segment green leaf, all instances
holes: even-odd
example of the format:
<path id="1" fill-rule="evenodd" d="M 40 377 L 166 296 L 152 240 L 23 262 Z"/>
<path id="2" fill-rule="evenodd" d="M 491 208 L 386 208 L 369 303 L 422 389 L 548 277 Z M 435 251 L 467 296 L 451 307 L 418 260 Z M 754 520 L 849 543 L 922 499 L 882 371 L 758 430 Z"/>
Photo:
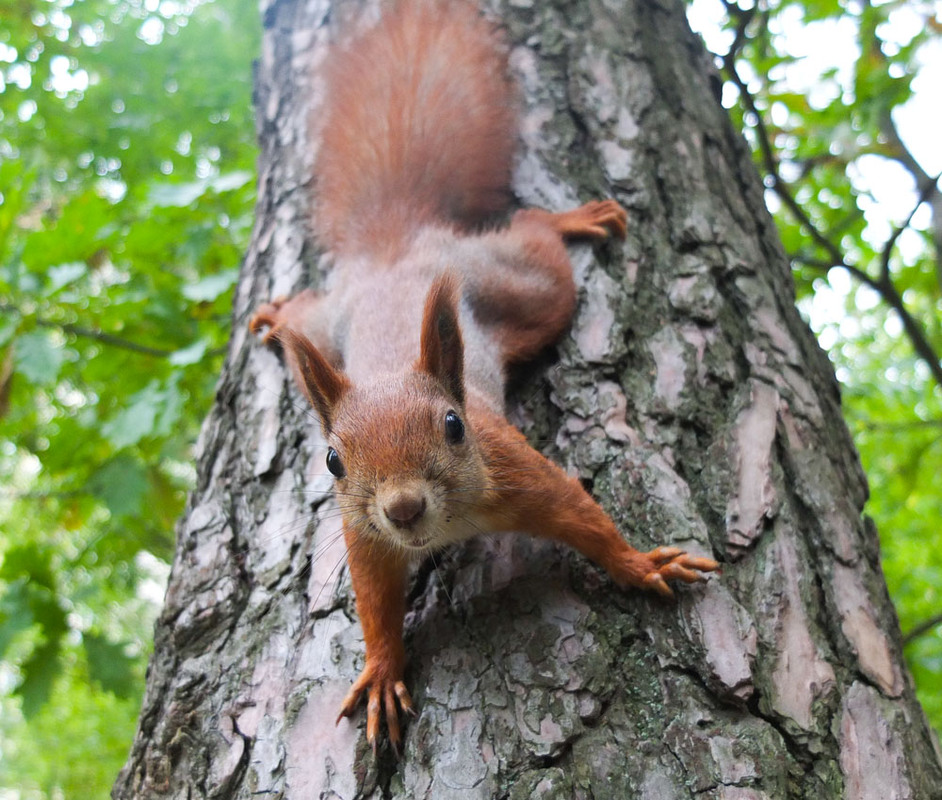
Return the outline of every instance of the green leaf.
<path id="1" fill-rule="evenodd" d="M 0 347 L 7 345 L 13 338 L 18 326 L 18 320 L 15 314 L 4 314 L 0 319 Z"/>
<path id="2" fill-rule="evenodd" d="M 146 471 L 137 460 L 127 455 L 121 455 L 106 464 L 92 476 L 88 485 L 90 490 L 104 501 L 113 516 L 117 518 L 137 515 L 141 513 L 148 486 Z"/>
<path id="3" fill-rule="evenodd" d="M 67 616 L 56 591 L 51 573 L 51 552 L 32 543 L 10 550 L 4 554 L 3 577 L 15 576 L 21 578 L 19 596 L 13 600 L 13 609 L 23 613 L 23 603 L 29 611 L 23 615 L 38 627 L 39 640 L 28 657 L 19 667 L 22 678 L 15 691 L 22 697 L 24 716 L 33 716 L 47 700 L 51 692 L 53 682 L 60 669 L 59 655 L 64 637 L 68 630 Z M 23 630 L 26 620 L 22 618 L 15 622 L 11 621 L 10 633 L 15 635 L 14 627 Z"/>
<path id="4" fill-rule="evenodd" d="M 29 602 L 26 580 L 21 578 L 8 586 L 0 595 L 0 660 L 4 656 L 11 643 L 34 624 L 35 620 Z"/>
<path id="5" fill-rule="evenodd" d="M 102 426 L 102 432 L 115 448 L 119 450 L 137 443 L 154 432 L 157 417 L 164 400 L 164 395 L 157 380 L 153 380 L 143 389 L 132 396 L 130 404 Z"/>
<path id="6" fill-rule="evenodd" d="M 151 187 L 148 197 L 149 203 L 154 206 L 188 207 L 204 194 L 207 189 L 207 184 L 201 181 L 185 183 L 166 183 L 156 184 Z"/>
<path id="7" fill-rule="evenodd" d="M 28 579 L 30 587 L 40 586 L 52 590 L 55 585 L 51 554 L 49 549 L 41 546 L 35 542 L 27 542 L 8 548 L 3 554 L 3 559 L 0 565 L 0 579 L 13 582 L 24 578 Z"/>
<path id="8" fill-rule="evenodd" d="M 206 277 L 192 285 L 184 287 L 182 291 L 184 296 L 191 300 L 199 302 L 206 302 L 214 300 L 235 284 L 238 279 L 239 269 L 230 269 Z"/>
<path id="9" fill-rule="evenodd" d="M 137 688 L 135 675 L 133 670 L 135 661 L 127 655 L 125 645 L 111 642 L 103 636 L 87 632 L 83 634 L 83 644 L 91 678 L 105 690 L 120 698 L 129 698 Z"/>
<path id="10" fill-rule="evenodd" d="M 61 646 L 61 636 L 47 641 L 36 648 L 28 660 L 22 664 L 20 668 L 23 678 L 15 692 L 21 696 L 23 713 L 27 719 L 35 716 L 50 697 L 54 681 L 61 670 L 60 656 Z"/>
<path id="11" fill-rule="evenodd" d="M 77 280 L 87 274 L 87 265 L 83 262 L 72 262 L 50 267 L 47 273 L 48 281 L 44 294 L 48 296 L 53 294 L 65 286 Z"/>
<path id="12" fill-rule="evenodd" d="M 163 394 L 163 405 L 160 414 L 157 419 L 155 431 L 159 437 L 169 437 L 183 412 L 184 398 L 179 388 L 179 384 L 182 378 L 182 372 L 175 372 L 167 381 Z"/>
<path id="13" fill-rule="evenodd" d="M 242 170 L 222 174 L 213 180 L 211 184 L 213 190 L 219 193 L 230 191 L 240 188 L 250 182 L 254 177 L 254 173 L 247 170 Z"/>
<path id="14" fill-rule="evenodd" d="M 208 192 L 224 193 L 243 187 L 253 179 L 253 173 L 247 170 L 238 170 L 226 173 L 211 179 L 188 182 L 172 183 L 167 182 L 152 184 L 148 194 L 148 201 L 152 206 L 161 207 L 189 207 Z"/>
<path id="15" fill-rule="evenodd" d="M 178 366 L 187 366 L 199 362 L 205 354 L 209 344 L 208 340 L 204 338 L 198 340 L 188 347 L 178 350 L 169 356 L 168 360 L 171 365 Z"/>
<path id="16" fill-rule="evenodd" d="M 47 331 L 37 330 L 22 335 L 15 340 L 14 351 L 14 368 L 16 373 L 21 375 L 35 385 L 43 386 L 52 384 L 58 376 L 64 360 L 64 349 L 53 342 L 51 334 Z"/>

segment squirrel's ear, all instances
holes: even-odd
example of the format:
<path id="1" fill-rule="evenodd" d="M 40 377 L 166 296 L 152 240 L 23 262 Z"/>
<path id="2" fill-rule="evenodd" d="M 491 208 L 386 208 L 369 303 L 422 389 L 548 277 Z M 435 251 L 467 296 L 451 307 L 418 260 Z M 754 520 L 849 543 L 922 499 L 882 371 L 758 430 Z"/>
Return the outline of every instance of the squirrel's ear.
<path id="1" fill-rule="evenodd" d="M 463 342 L 458 317 L 458 285 L 454 275 L 446 274 L 436 279 L 427 297 L 422 321 L 420 356 L 415 368 L 428 373 L 441 382 L 446 390 L 450 392 L 459 405 L 464 405 L 463 360 Z"/>
<path id="2" fill-rule="evenodd" d="M 296 382 L 319 415 L 325 434 L 330 434 L 336 407 L 345 391 L 349 388 L 349 381 L 341 371 L 335 369 L 306 337 L 297 333 L 289 328 L 282 328 L 273 335 L 280 342 Z"/>

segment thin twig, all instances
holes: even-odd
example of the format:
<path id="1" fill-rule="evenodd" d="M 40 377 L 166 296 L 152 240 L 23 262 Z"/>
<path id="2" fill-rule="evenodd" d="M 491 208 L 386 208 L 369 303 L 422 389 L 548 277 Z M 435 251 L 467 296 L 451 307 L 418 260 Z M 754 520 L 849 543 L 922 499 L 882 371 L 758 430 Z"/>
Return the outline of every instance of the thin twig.
<path id="1" fill-rule="evenodd" d="M 904 647 L 942 623 L 942 612 L 919 624 L 903 636 L 902 643 Z"/>
<path id="2" fill-rule="evenodd" d="M 59 330 L 83 338 L 88 338 L 106 345 L 157 358 L 166 358 L 174 354 L 177 350 L 151 347 L 98 330 L 77 325 L 70 323 L 58 322 L 40 317 L 34 316 L 32 320 L 34 324 L 40 327 Z M 0 303 L 0 312 L 7 313 L 14 313 L 23 318 L 27 315 L 18 308 L 8 304 Z M 226 351 L 226 347 L 219 347 L 208 351 L 204 354 L 211 357 L 222 354 Z"/>
<path id="3" fill-rule="evenodd" d="M 35 315 L 32 320 L 36 326 L 60 330 L 79 337 L 89 338 L 107 345 L 154 357 L 167 357 L 176 351 L 155 348 L 139 344 L 105 332 L 80 326 L 70 323 L 62 323 L 40 317 Z M 16 314 L 21 317 L 28 316 L 20 308 L 6 303 L 0 303 L 0 312 Z"/>
<path id="4" fill-rule="evenodd" d="M 69 323 L 57 323 L 36 317 L 35 322 L 38 326 L 50 328 L 57 328 L 82 338 L 89 338 L 104 344 L 144 355 L 163 358 L 171 355 L 176 351 L 150 347 L 100 331 L 86 328 Z"/>
<path id="5" fill-rule="evenodd" d="M 923 183 L 920 191 L 919 198 L 907 217 L 904 223 L 895 229 L 885 244 L 881 254 L 881 279 L 890 277 L 890 260 L 892 252 L 899 237 L 910 225 L 917 211 L 936 191 L 936 186 L 942 175 L 940 174 L 930 181 Z"/>
<path id="6" fill-rule="evenodd" d="M 922 429 L 942 428 L 942 419 L 929 419 L 925 420 L 913 420 L 897 423 L 868 422 L 862 423 L 862 427 L 868 431 L 881 432 L 908 431 Z"/>

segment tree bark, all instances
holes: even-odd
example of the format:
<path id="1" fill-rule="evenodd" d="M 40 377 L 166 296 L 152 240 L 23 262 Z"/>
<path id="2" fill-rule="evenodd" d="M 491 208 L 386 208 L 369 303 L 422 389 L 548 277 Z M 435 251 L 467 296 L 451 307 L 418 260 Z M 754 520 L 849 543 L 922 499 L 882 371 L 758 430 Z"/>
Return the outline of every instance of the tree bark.
<path id="1" fill-rule="evenodd" d="M 318 426 L 277 356 L 247 335 L 246 322 L 256 304 L 319 282 L 328 263 L 310 234 L 312 145 L 307 121 L 316 111 L 316 66 L 344 16 L 363 12 L 360 1 L 264 0 L 264 47 L 258 67 L 256 106 L 261 147 L 256 228 L 238 285 L 231 350 L 199 443 L 198 483 L 182 522 L 137 736 L 114 798 L 655 798 L 942 798 L 940 757 L 903 663 L 897 620 L 884 585 L 875 528 L 861 513 L 868 489 L 841 412 L 834 372 L 795 309 L 791 276 L 746 146 L 717 101 L 720 81 L 677 0 L 495 0 L 487 8 L 504 22 L 527 108 L 514 189 L 521 204 L 561 210 L 593 198 L 616 197 L 630 212 L 630 231 L 625 245 L 572 248 L 580 294 L 576 319 L 557 356 L 519 380 L 510 399 L 512 417 L 536 445 L 583 478 L 633 543 L 642 549 L 671 543 L 724 561 L 723 572 L 703 585 L 678 590 L 677 603 L 615 588 L 601 571 L 572 551 L 522 537 L 480 538 L 431 559 L 415 573 L 407 622 L 408 682 L 420 713 L 408 726 L 402 760 L 368 751 L 361 716 L 333 725 L 341 701 L 364 655 Z"/>

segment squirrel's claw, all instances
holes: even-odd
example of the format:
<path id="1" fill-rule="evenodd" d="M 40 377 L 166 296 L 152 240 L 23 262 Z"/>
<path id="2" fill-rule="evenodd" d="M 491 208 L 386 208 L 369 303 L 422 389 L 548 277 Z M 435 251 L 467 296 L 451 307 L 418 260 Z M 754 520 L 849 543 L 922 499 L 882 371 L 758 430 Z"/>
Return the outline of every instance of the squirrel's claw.
<path id="1" fill-rule="evenodd" d="M 672 590 L 659 572 L 651 572 L 642 581 L 643 588 L 649 589 L 657 592 L 666 598 L 673 598 L 674 595 Z"/>
<path id="2" fill-rule="evenodd" d="M 668 564 L 661 569 L 661 574 L 667 578 L 681 580 L 687 583 L 691 583 L 700 582 L 705 580 L 705 576 L 693 569 L 686 568 L 683 563 L 675 561 Z"/>
<path id="3" fill-rule="evenodd" d="M 404 682 L 398 681 L 391 685 L 386 684 L 383 691 L 384 695 L 386 720 L 389 739 L 397 758 L 402 756 L 399 714 L 399 708 L 413 717 L 418 716 Z"/>
<path id="4" fill-rule="evenodd" d="M 383 686 L 383 693 L 385 704 L 385 714 L 389 740 L 397 758 L 401 756 L 400 749 L 400 736 L 399 713 L 396 703 L 395 693 L 389 685 Z M 379 723 L 377 719 L 377 728 Z"/>
<path id="5" fill-rule="evenodd" d="M 369 697 L 367 705 L 367 721 L 366 730 L 367 740 L 371 746 L 375 754 L 377 747 L 381 716 L 380 686 L 374 685 L 369 688 Z"/>
<path id="6" fill-rule="evenodd" d="M 393 690 L 399 701 L 400 707 L 412 717 L 417 717 L 418 715 L 415 709 L 410 695 L 403 681 L 397 681 L 393 686 Z"/>
<path id="7" fill-rule="evenodd" d="M 361 697 L 369 682 L 369 678 L 364 671 L 350 689 L 341 704 L 340 710 L 335 722 L 336 726 L 343 717 L 351 717 L 357 706 Z"/>

